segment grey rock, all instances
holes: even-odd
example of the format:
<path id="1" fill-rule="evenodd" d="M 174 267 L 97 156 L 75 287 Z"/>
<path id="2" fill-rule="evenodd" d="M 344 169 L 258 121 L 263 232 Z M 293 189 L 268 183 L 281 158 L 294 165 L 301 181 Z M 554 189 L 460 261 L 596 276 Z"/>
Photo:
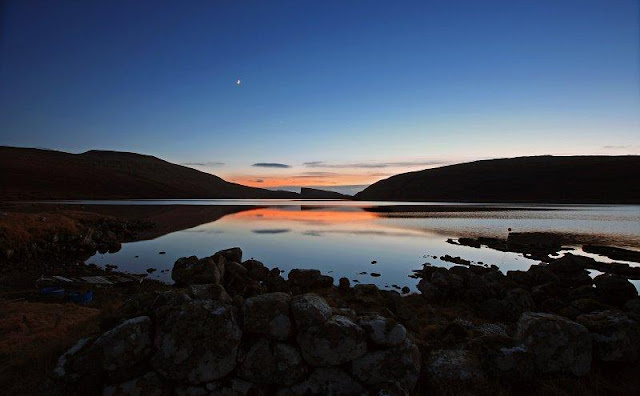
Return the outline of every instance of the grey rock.
<path id="1" fill-rule="evenodd" d="M 462 382 L 474 384 L 483 383 L 486 379 L 486 374 L 482 369 L 480 364 L 468 350 L 437 350 L 432 353 L 427 363 L 426 370 L 430 379 L 434 384 L 439 385 L 457 384 Z"/>
<path id="2" fill-rule="evenodd" d="M 291 285 L 299 288 L 302 290 L 308 290 L 329 287 L 333 285 L 333 277 L 322 275 L 319 270 L 309 269 L 292 269 L 288 275 L 288 279 Z"/>
<path id="3" fill-rule="evenodd" d="M 206 388 L 210 392 L 209 395 L 218 396 L 262 396 L 266 394 L 264 386 L 254 384 L 250 382 L 237 378 L 233 378 L 229 381 L 208 383 Z"/>
<path id="4" fill-rule="evenodd" d="M 638 292 L 634 285 L 625 278 L 608 274 L 603 274 L 595 277 L 594 279 L 594 283 L 596 287 L 596 294 L 603 302 L 617 306 L 622 306 L 628 301 L 637 297 L 638 297 Z"/>
<path id="5" fill-rule="evenodd" d="M 156 352 L 152 359 L 152 363 L 155 369 L 167 378 L 197 384 L 213 381 L 225 376 L 235 368 L 238 349 L 242 333 L 235 320 L 232 307 L 219 301 L 203 300 L 197 300 L 182 306 L 180 310 L 173 311 L 159 324 L 155 342 Z"/>
<path id="6" fill-rule="evenodd" d="M 371 341 L 378 345 L 385 346 L 393 346 L 398 345 L 404 342 L 407 336 L 407 332 L 404 326 L 393 319 L 388 318 L 375 314 L 359 317 L 357 320 L 358 325 L 364 329 Z"/>
<path id="7" fill-rule="evenodd" d="M 328 367 L 324 368 L 318 368 L 313 371 L 307 380 L 288 388 L 280 389 L 277 393 L 278 396 L 297 396 L 320 395 L 339 395 L 343 396 L 352 395 L 363 395 L 367 394 L 366 389 L 342 369 L 335 367 Z"/>
<path id="8" fill-rule="evenodd" d="M 415 386 L 420 372 L 421 362 L 420 354 L 416 345 L 406 338 L 402 345 L 390 348 L 373 351 L 371 351 L 353 361 L 351 371 L 355 379 L 366 385 L 374 386 L 396 381 L 405 391 L 410 392 Z"/>
<path id="9" fill-rule="evenodd" d="M 136 365 L 146 358 L 150 352 L 151 343 L 151 319 L 147 316 L 142 316 L 136 318 L 130 319 L 101 335 L 93 344 L 90 349 L 93 350 L 99 350 L 99 355 L 102 361 L 102 368 L 107 371 L 111 371 L 126 370 Z"/>
<path id="10" fill-rule="evenodd" d="M 519 381 L 532 379 L 535 369 L 533 361 L 526 347 L 517 340 L 512 338 L 505 335 L 485 335 L 477 338 L 472 341 L 472 347 L 480 358 L 484 370 L 490 375 L 508 380 L 514 380 Z"/>
<path id="11" fill-rule="evenodd" d="M 243 253 L 240 247 L 234 247 L 230 248 L 216 252 L 212 257 L 216 258 L 217 259 L 221 256 L 225 258 L 226 260 L 235 262 L 239 263 L 242 262 L 242 257 Z"/>
<path id="12" fill-rule="evenodd" d="M 255 334 L 265 335 L 277 340 L 285 340 L 291 335 L 290 305 L 289 305 L 291 298 L 288 294 L 280 292 L 274 292 L 252 297 L 245 300 L 243 308 L 245 331 Z"/>
<path id="13" fill-rule="evenodd" d="M 251 259 L 241 263 L 247 270 L 247 275 L 251 278 L 260 281 L 264 281 L 268 276 L 270 271 L 262 262 L 255 260 Z"/>
<path id="14" fill-rule="evenodd" d="M 223 277 L 224 271 L 224 264 L 210 256 L 199 260 L 196 256 L 179 258 L 173 266 L 171 276 L 177 286 L 185 286 L 193 284 L 199 284 L 220 283 Z"/>
<path id="15" fill-rule="evenodd" d="M 239 359 L 238 376 L 243 379 L 256 384 L 276 384 L 286 386 L 292 385 L 304 379 L 306 372 L 306 366 L 298 350 L 292 345 L 270 341 L 266 339 L 261 339 L 256 342 L 245 352 L 240 354 Z"/>
<path id="16" fill-rule="evenodd" d="M 110 385 L 103 388 L 103 396 L 162 396 L 171 394 L 171 390 L 168 384 L 155 372 L 148 372 L 144 375 L 116 385 Z"/>
<path id="17" fill-rule="evenodd" d="M 188 292 L 191 297 L 195 299 L 203 299 L 218 300 L 229 304 L 232 302 L 232 298 L 228 294 L 222 285 L 218 284 L 199 284 L 195 285 L 190 285 L 188 288 Z"/>
<path id="18" fill-rule="evenodd" d="M 640 356 L 640 325 L 636 321 L 629 318 L 624 312 L 616 310 L 608 310 L 597 312 L 581 315 L 577 317 L 576 321 L 586 327 L 591 333 L 594 345 L 594 351 L 595 355 L 598 359 L 603 361 L 624 362 L 635 362 Z"/>
<path id="19" fill-rule="evenodd" d="M 320 366 L 339 365 L 359 357 L 366 353 L 367 347 L 364 330 L 347 317 L 336 315 L 331 318 L 322 324 L 310 327 L 299 332 L 297 340 L 304 358 L 311 366 Z"/>
<path id="20" fill-rule="evenodd" d="M 295 321 L 298 328 L 305 328 L 314 325 L 321 324 L 328 320 L 332 315 L 332 308 L 327 303 L 325 299 L 314 293 L 305 294 L 296 296 L 291 300 L 291 310 Z"/>
<path id="21" fill-rule="evenodd" d="M 537 370 L 541 372 L 565 372 L 580 376 L 588 373 L 591 367 L 592 351 L 592 343 L 587 328 L 580 324 L 557 315 L 542 313 L 527 312 L 523 314 L 518 322 L 517 337 L 526 347 L 531 354 Z"/>

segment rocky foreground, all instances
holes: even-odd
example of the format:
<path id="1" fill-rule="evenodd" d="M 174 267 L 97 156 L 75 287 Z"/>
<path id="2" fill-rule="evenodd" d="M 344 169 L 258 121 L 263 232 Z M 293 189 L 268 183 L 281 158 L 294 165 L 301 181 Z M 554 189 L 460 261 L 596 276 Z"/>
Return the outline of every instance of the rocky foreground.
<path id="1" fill-rule="evenodd" d="M 591 279 L 579 257 L 567 255 L 546 265 L 534 265 L 527 271 L 510 271 L 503 275 L 496 267 L 458 266 L 448 269 L 426 266 L 418 272 L 420 294 L 402 295 L 394 291 L 383 291 L 370 284 L 351 287 L 347 278 L 340 279 L 337 288 L 332 278 L 314 270 L 292 270 L 284 280 L 279 269 L 269 269 L 257 260 L 242 261 L 242 251 L 235 247 L 201 259 L 193 256 L 176 261 L 171 275 L 177 285 L 170 291 L 141 293 L 129 299 L 121 309 L 121 323 L 98 337 L 82 340 L 60 357 L 55 373 L 60 393 L 77 394 L 134 395 L 140 394 L 175 395 L 360 395 L 453 394 L 512 393 L 550 391 L 557 393 L 587 390 L 596 381 L 601 389 L 592 393 L 626 393 L 636 388 L 633 373 L 620 384 L 610 370 L 637 372 L 640 349 L 640 299 L 634 286 L 624 278 L 607 274 Z"/>

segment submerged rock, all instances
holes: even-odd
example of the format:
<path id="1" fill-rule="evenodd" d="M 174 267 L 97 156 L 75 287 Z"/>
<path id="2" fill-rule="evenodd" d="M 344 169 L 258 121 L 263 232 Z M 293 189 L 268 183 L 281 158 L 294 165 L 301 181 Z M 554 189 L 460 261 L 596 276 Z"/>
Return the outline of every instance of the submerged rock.
<path id="1" fill-rule="evenodd" d="M 526 347 L 531 354 L 536 367 L 541 372 L 565 372 L 580 376 L 588 373 L 591 367 L 592 345 L 588 330 L 582 325 L 557 315 L 541 313 L 528 312 L 523 314 L 518 322 L 517 337 Z"/>

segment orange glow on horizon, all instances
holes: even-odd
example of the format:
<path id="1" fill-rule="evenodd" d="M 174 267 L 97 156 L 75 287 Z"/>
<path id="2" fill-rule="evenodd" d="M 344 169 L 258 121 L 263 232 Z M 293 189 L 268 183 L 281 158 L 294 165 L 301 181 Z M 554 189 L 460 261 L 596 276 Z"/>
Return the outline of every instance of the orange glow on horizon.
<path id="1" fill-rule="evenodd" d="M 230 176 L 225 180 L 236 183 L 252 187 L 265 188 L 273 188 L 289 186 L 298 186 L 302 187 L 313 186 L 318 186 L 335 187 L 345 185 L 368 185 L 376 182 L 387 176 L 374 176 L 366 174 L 362 175 L 352 174 L 344 174 L 342 175 L 333 175 L 329 177 L 325 176 L 280 176 L 267 176 L 263 177 L 259 176 L 249 176 L 245 175 L 239 176 Z"/>

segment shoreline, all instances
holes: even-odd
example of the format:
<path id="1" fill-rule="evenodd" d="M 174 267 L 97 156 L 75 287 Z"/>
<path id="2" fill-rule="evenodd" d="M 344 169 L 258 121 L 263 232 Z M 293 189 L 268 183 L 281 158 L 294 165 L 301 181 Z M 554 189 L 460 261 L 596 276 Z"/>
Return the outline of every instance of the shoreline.
<path id="1" fill-rule="evenodd" d="M 36 386 L 60 386 L 59 382 L 50 383 L 50 373 L 57 358 L 81 336 L 95 337 L 133 318 L 147 316 L 154 321 L 159 309 L 167 309 L 172 312 L 179 308 L 157 299 L 167 293 L 178 297 L 185 295 L 191 300 L 223 301 L 238 321 L 242 317 L 247 299 L 274 293 L 285 293 L 293 298 L 308 293 L 317 293 L 338 314 L 345 314 L 358 326 L 371 311 L 382 317 L 381 321 L 393 320 L 405 328 L 421 359 L 407 366 L 409 378 L 419 366 L 415 386 L 412 378 L 401 391 L 417 394 L 426 389 L 437 394 L 444 392 L 478 390 L 488 393 L 510 391 L 523 392 L 531 386 L 541 391 L 550 387 L 559 389 L 585 389 L 596 381 L 612 391 L 619 388 L 611 371 L 620 370 L 619 364 L 600 360 L 597 349 L 591 349 L 590 371 L 580 376 L 570 373 L 547 374 L 536 371 L 534 352 L 518 355 L 517 364 L 504 373 L 498 370 L 498 362 L 485 360 L 505 348 L 517 348 L 521 341 L 517 334 L 523 314 L 531 311 L 562 318 L 573 323 L 582 315 L 583 323 L 592 313 L 614 311 L 632 321 L 640 321 L 640 301 L 636 295 L 629 304 L 611 291 L 627 284 L 619 282 L 605 293 L 594 287 L 585 288 L 594 279 L 583 276 L 588 263 L 569 254 L 562 257 L 569 264 L 561 264 L 557 273 L 536 265 L 527 271 L 509 271 L 504 274 L 495 268 L 475 265 L 457 265 L 449 269 L 428 266 L 414 272 L 420 278 L 419 293 L 404 294 L 366 284 L 353 285 L 346 277 L 338 281 L 315 270 L 293 270 L 285 280 L 277 268 L 268 268 L 258 261 L 236 258 L 233 264 L 223 264 L 226 274 L 199 280 L 173 286 L 147 279 L 140 284 L 96 289 L 94 300 L 89 306 L 95 311 L 80 312 L 82 307 L 40 295 L 33 288 L 33 277 L 15 281 L 2 270 L 3 312 L 16 305 L 30 322 L 45 315 L 48 307 L 65 310 L 62 318 L 84 318 L 54 337 L 48 334 L 43 350 L 25 363 L 16 358 L 23 350 L 18 342 L 3 364 L 3 381 L 12 389 L 25 390 L 7 374 L 42 360 L 45 370 L 32 373 Z M 142 233 L 149 232 L 150 223 L 121 222 L 105 213 L 87 217 L 86 213 L 61 209 L 45 216 L 51 221 L 35 221 L 37 225 L 53 223 L 54 216 L 74 220 L 69 224 L 59 221 L 64 231 L 97 229 L 109 237 L 92 239 L 92 243 L 75 238 L 81 246 L 108 249 L 127 240 L 137 238 L 134 227 L 124 232 L 108 235 L 126 225 L 138 224 Z M 52 251 L 50 235 L 36 233 L 47 243 L 37 248 L 49 259 L 48 268 L 65 269 L 74 274 L 101 275 L 119 273 L 83 263 L 71 254 Z M 639 367 L 634 357 L 621 372 L 629 389 L 640 385 L 633 374 Z M 556 259 L 549 257 L 551 243 L 548 247 L 532 244 L 529 253 L 547 256 L 551 269 Z M 97 380 L 91 386 L 117 386 L 116 379 Z M 167 216 L 166 208 L 152 208 L 144 215 Z M 462 380 L 455 376 L 462 370 L 471 370 L 478 375 Z M 198 296 L 201 283 L 221 285 L 222 289 L 209 287 Z M 37 220 L 44 215 L 35 207 L 27 214 Z M 460 238 L 456 242 L 475 246 L 479 241 Z M 40 330 L 28 327 L 37 341 Z M 248 337 L 241 345 L 252 345 L 254 338 Z M 486 333 L 488 328 L 497 329 L 498 334 Z M 307 375 L 315 372 L 312 366 L 306 367 Z M 622 330 L 624 335 L 633 330 L 633 326 Z M 181 380 L 171 382 L 174 391 Z M 449 366 L 438 365 L 442 360 L 450 362 Z M 219 386 L 231 386 L 227 379 Z M 191 263 L 209 262 L 202 258 Z M 72 249 L 77 255 L 85 250 Z M 597 319 L 615 321 L 614 317 Z M 213 258 L 224 255 L 219 251 Z"/>

